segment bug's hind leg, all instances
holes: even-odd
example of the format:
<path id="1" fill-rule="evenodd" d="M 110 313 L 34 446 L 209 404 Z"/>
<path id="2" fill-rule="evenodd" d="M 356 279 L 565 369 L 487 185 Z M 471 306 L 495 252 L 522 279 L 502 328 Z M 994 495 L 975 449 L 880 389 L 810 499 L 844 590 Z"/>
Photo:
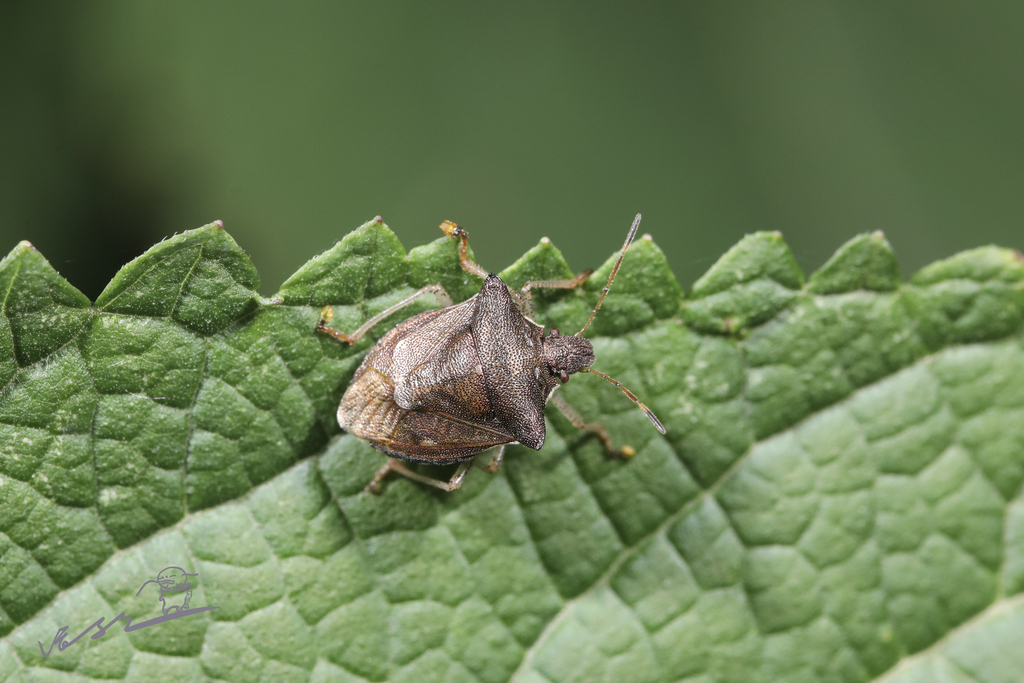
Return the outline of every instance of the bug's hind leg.
<path id="1" fill-rule="evenodd" d="M 464 270 L 485 280 L 489 275 L 487 271 L 473 261 L 468 254 L 468 234 L 463 228 L 450 221 L 446 220 L 440 225 L 440 229 L 447 235 L 452 238 L 460 238 L 461 242 L 459 246 L 460 263 Z"/>
<path id="2" fill-rule="evenodd" d="M 441 284 L 425 286 L 410 296 L 372 317 L 351 334 L 346 334 L 330 327 L 329 323 L 333 320 L 333 307 L 325 306 L 321 312 L 321 317 L 317 325 L 317 330 L 330 335 L 341 342 L 355 344 L 375 325 L 392 314 L 405 307 L 422 297 L 432 293 L 442 307 L 452 306 L 452 299 Z"/>
<path id="3" fill-rule="evenodd" d="M 438 488 L 449 492 L 458 489 L 462 484 L 468 471 L 473 464 L 474 458 L 461 463 L 449 481 L 435 479 L 418 473 L 405 466 L 399 459 L 389 458 L 388 462 L 377 472 L 373 480 L 365 488 L 366 492 L 379 493 L 382 480 L 392 471 L 396 472 L 412 480 Z"/>
<path id="4" fill-rule="evenodd" d="M 479 461 L 475 463 L 479 468 L 491 474 L 496 473 L 501 466 L 506 448 L 508 444 L 500 444 L 496 449 L 488 465 L 484 466 Z M 519 442 L 511 442 L 513 445 Z"/>
<path id="5" fill-rule="evenodd" d="M 636 453 L 635 449 L 628 445 L 623 445 L 621 449 L 616 449 L 611 439 L 603 425 L 599 423 L 586 423 L 576 410 L 563 398 L 557 392 L 552 394 L 549 400 L 576 428 L 593 433 L 601 440 L 608 455 L 621 458 L 632 458 Z"/>

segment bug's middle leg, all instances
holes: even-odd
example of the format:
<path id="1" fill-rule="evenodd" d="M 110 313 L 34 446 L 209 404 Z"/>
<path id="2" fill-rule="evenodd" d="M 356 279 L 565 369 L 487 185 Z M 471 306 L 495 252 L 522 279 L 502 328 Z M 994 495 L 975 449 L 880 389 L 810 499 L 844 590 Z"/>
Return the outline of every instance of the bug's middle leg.
<path id="1" fill-rule="evenodd" d="M 412 480 L 438 488 L 449 492 L 458 489 L 462 484 L 468 471 L 473 464 L 475 458 L 462 462 L 449 481 L 445 481 L 432 478 L 414 471 L 405 466 L 402 461 L 396 458 L 389 458 L 388 462 L 376 473 L 374 478 L 365 488 L 366 492 L 379 493 L 379 486 L 388 473 L 394 471 Z"/>
<path id="2" fill-rule="evenodd" d="M 576 410 L 562 397 L 557 392 L 552 394 L 549 400 L 576 428 L 593 433 L 601 440 L 608 455 L 623 458 L 632 458 L 636 453 L 635 449 L 628 445 L 623 445 L 621 449 L 616 449 L 611 439 L 603 425 L 599 423 L 586 423 Z"/>
<path id="3" fill-rule="evenodd" d="M 375 325 L 392 314 L 409 305 L 419 298 L 432 293 L 442 307 L 452 306 L 452 300 L 442 285 L 434 284 L 425 286 L 413 294 L 372 317 L 350 335 L 330 327 L 329 323 L 333 320 L 333 306 L 325 306 L 321 312 L 321 317 L 317 325 L 317 330 L 328 334 L 339 341 L 351 344 L 355 344 Z"/>
<path id="4" fill-rule="evenodd" d="M 493 455 L 488 465 L 484 466 L 479 461 L 475 464 L 481 469 L 492 474 L 497 472 L 502 463 L 506 447 L 511 444 L 502 444 L 497 446 Z M 519 442 L 510 442 L 514 444 Z"/>

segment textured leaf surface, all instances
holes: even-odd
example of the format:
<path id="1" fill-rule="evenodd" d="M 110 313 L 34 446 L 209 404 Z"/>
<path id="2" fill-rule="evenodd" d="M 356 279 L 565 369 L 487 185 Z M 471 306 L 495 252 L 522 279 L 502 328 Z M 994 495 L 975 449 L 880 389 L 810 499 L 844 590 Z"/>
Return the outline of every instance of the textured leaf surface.
<path id="1" fill-rule="evenodd" d="M 270 301 L 255 296 L 259 276 L 219 223 L 168 239 L 125 267 L 93 305 L 23 242 L 0 265 L 0 681 L 625 681 L 1012 681 L 1024 668 L 1017 645 L 1024 636 L 1024 264 L 1019 253 L 987 246 L 934 264 L 901 284 L 894 256 L 881 234 L 858 236 L 806 280 L 779 234 L 759 233 L 743 239 L 684 295 L 652 240 L 636 241 L 592 331 L 598 367 L 632 388 L 663 420 L 669 432 L 661 437 L 615 388 L 590 375 L 575 376 L 563 393 L 587 419 L 604 421 L 614 439 L 638 450 L 629 462 L 606 460 L 598 444 L 550 410 L 547 442 L 540 452 L 513 448 L 497 476 L 473 471 L 462 490 L 448 495 L 396 477 L 379 497 L 362 491 L 383 457 L 335 425 L 336 403 L 373 339 L 346 348 L 314 333 L 320 306 L 334 305 L 336 327 L 347 331 L 427 283 L 441 282 L 457 301 L 474 295 L 480 283 L 459 269 L 455 242 L 443 238 L 407 253 L 385 225 L 372 220 L 299 270 Z M 193 605 L 219 609 L 127 633 L 120 627 L 41 657 L 61 625 L 73 637 L 98 618 L 158 616 L 158 591 L 135 592 L 167 565 L 195 573 Z M 537 320 L 569 331 L 582 326 L 612 264 L 609 260 L 580 291 L 540 293 Z M 571 275 L 557 248 L 545 240 L 501 274 L 510 284 Z M 373 337 L 434 302 L 430 297 L 375 327 Z"/>

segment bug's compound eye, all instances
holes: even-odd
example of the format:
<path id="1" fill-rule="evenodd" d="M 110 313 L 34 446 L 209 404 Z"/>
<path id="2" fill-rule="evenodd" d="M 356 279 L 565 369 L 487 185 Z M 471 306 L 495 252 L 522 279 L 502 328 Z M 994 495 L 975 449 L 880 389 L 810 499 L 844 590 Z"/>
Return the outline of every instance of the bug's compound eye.
<path id="1" fill-rule="evenodd" d="M 560 372 L 559 370 L 559 379 L 563 384 L 567 382 L 569 378 L 568 374 L 565 370 L 561 370 Z"/>
<path id="2" fill-rule="evenodd" d="M 552 327 L 550 331 L 550 336 L 558 336 L 560 331 L 556 328 Z"/>

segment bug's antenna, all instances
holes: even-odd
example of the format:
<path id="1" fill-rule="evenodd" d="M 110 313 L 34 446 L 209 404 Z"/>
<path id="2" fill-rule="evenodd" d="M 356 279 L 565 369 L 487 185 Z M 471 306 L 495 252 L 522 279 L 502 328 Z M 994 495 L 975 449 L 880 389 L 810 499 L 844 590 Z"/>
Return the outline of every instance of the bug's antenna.
<path id="1" fill-rule="evenodd" d="M 634 238 L 641 220 L 641 214 L 638 213 L 633 222 L 620 253 L 619 257 L 614 266 L 607 282 L 599 299 L 588 320 L 581 330 L 573 336 L 580 337 L 589 326 L 595 317 L 610 289 L 612 283 L 618 271 L 625 254 L 627 250 Z M 653 416 L 645 407 L 644 409 L 655 422 L 657 425 L 657 420 Z M 644 406 L 637 401 L 642 408 Z"/>
<path id="2" fill-rule="evenodd" d="M 594 374 L 612 383 L 625 393 L 627 397 L 637 405 L 651 421 L 656 428 L 661 434 L 665 434 L 666 430 L 651 410 L 644 404 L 629 390 L 619 382 L 605 374 L 590 368 L 583 368 L 578 371 Z M 634 231 L 635 233 L 636 223 L 634 223 Z"/>

